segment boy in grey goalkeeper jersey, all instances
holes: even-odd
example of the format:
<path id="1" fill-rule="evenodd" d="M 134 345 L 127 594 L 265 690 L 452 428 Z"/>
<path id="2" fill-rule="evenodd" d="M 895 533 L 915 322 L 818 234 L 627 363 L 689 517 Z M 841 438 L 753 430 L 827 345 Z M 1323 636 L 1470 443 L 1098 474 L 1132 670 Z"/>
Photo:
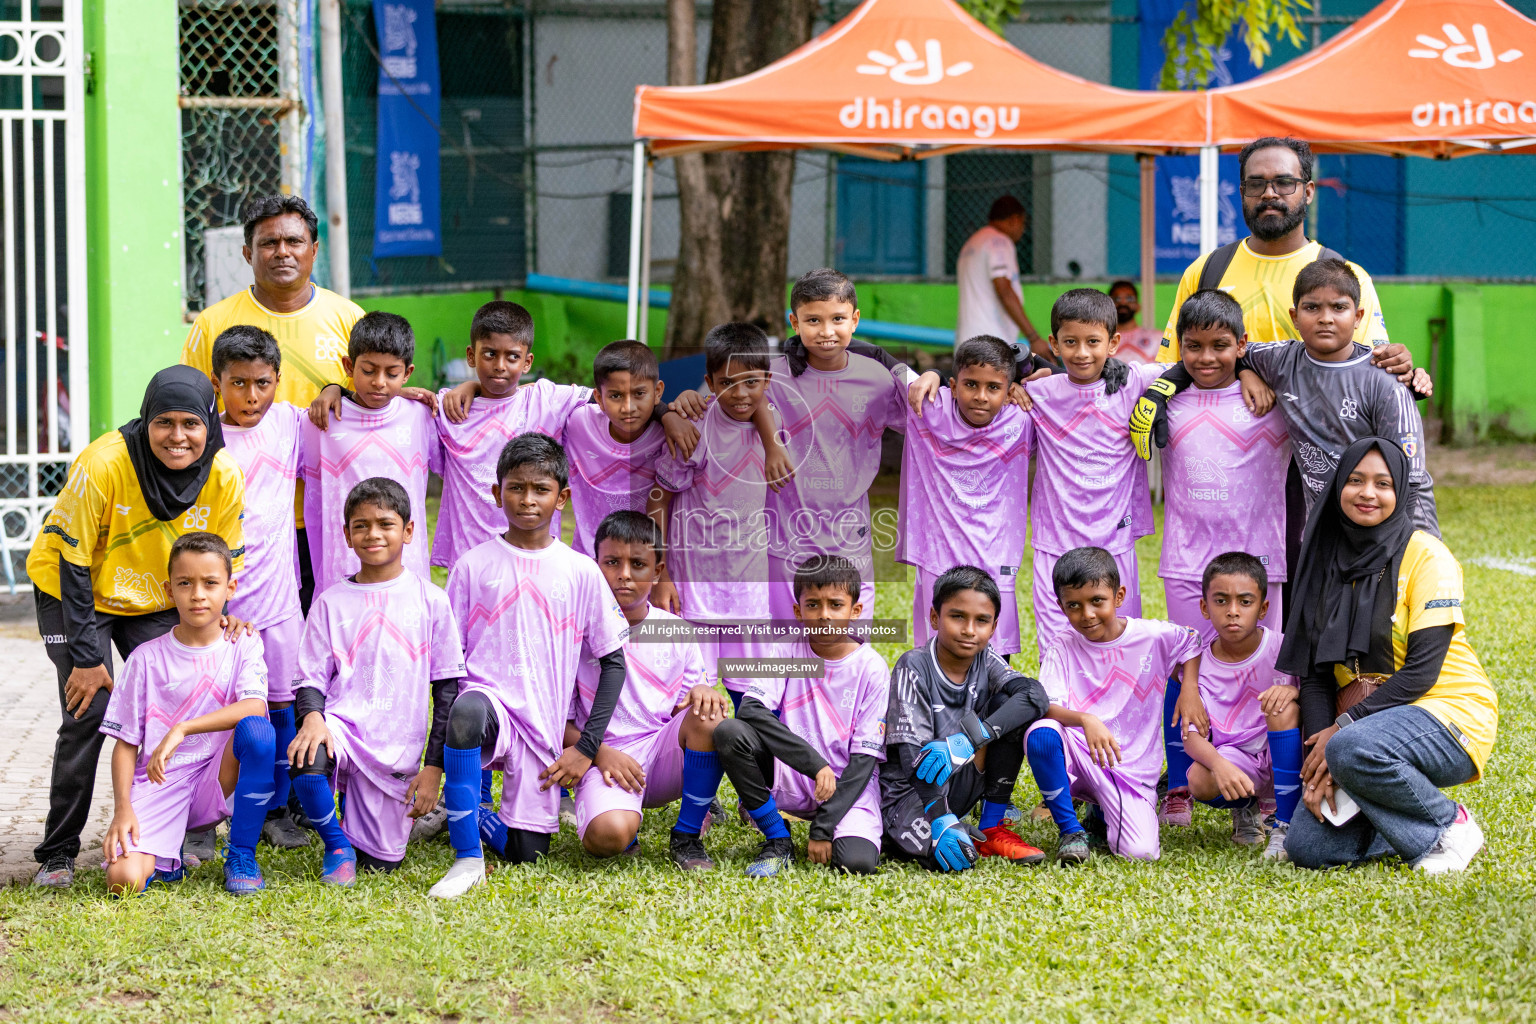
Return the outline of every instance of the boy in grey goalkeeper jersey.
<path id="1" fill-rule="evenodd" d="M 885 853 L 945 871 L 965 870 L 980 856 L 999 856 L 1016 863 L 1038 863 L 1045 855 L 1022 840 L 1002 822 L 1024 757 L 1024 731 L 1050 708 L 1042 684 L 1012 669 L 1006 660 L 988 648 L 1001 602 L 996 583 L 984 569 L 960 565 L 941 575 L 935 583 L 931 619 L 935 635 L 927 645 L 904 653 L 892 671 L 886 742 L 886 763 L 879 769 Z M 980 829 L 974 830 L 958 820 L 981 800 Z"/>

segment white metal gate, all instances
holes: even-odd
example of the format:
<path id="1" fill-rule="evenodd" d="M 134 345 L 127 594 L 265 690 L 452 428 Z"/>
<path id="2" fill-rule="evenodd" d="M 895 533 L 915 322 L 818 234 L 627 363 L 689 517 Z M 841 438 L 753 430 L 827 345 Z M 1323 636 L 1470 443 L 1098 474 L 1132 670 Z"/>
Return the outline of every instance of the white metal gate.
<path id="1" fill-rule="evenodd" d="M 19 0 L 19 20 L 0 22 L 0 272 L 4 320 L 0 327 L 0 399 L 4 405 L 0 454 L 0 566 L 6 584 L 15 585 L 29 547 L 64 481 L 72 458 L 89 440 L 89 410 L 81 0 Z"/>

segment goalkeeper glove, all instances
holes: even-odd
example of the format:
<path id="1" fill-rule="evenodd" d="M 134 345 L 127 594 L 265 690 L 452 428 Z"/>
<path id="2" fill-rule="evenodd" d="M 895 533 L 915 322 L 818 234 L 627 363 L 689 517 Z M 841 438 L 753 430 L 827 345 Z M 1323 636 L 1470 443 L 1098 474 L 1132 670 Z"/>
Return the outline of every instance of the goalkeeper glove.
<path id="1" fill-rule="evenodd" d="M 916 770 L 917 778 L 926 783 L 941 786 L 947 782 L 953 771 L 971 762 L 979 748 L 983 747 L 995 737 L 990 727 L 971 710 L 961 719 L 962 732 L 951 735 L 942 740 L 931 741 L 922 748 Z"/>
<path id="2" fill-rule="evenodd" d="M 944 815 L 932 821 L 932 855 L 942 871 L 949 872 L 966 870 L 974 864 L 979 857 L 967 827 L 961 823 L 953 813 Z"/>
<path id="3" fill-rule="evenodd" d="M 1150 461 L 1151 453 L 1150 444 L 1155 441 L 1158 448 L 1166 447 L 1168 438 L 1167 401 L 1178 392 L 1174 384 L 1161 378 L 1153 381 L 1136 403 L 1129 421 L 1131 439 L 1139 456 L 1145 461 Z"/>

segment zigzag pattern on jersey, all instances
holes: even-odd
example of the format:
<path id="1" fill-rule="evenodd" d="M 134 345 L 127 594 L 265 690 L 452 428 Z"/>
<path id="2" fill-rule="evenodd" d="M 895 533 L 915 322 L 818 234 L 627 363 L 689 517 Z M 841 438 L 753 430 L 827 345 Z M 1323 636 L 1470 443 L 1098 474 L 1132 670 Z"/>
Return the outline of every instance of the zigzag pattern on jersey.
<path id="1" fill-rule="evenodd" d="M 1076 432 L 1085 422 L 1095 419 L 1115 432 L 1118 436 L 1129 439 L 1128 419 L 1123 417 L 1118 419 L 1108 415 L 1091 401 L 1087 401 L 1066 421 L 1058 427 L 1048 416 L 1040 415 L 1035 417 L 1035 426 L 1037 431 L 1043 431 L 1059 441 Z"/>
<path id="2" fill-rule="evenodd" d="M 803 435 L 822 425 L 830 425 L 829 421 L 835 422 L 844 428 L 838 439 L 879 441 L 883 435 L 883 427 L 877 424 L 867 415 L 856 417 L 848 410 L 846 401 L 839 401 L 836 395 L 823 394 L 814 405 L 806 403 L 783 403 L 776 406 L 781 414 L 784 431 L 794 440 L 801 440 Z M 802 391 L 800 397 L 807 398 Z"/>
<path id="3" fill-rule="evenodd" d="M 1150 673 L 1145 677 L 1132 673 L 1116 664 L 1108 671 L 1100 684 L 1092 687 L 1083 695 L 1083 709 L 1091 709 L 1112 692 L 1122 688 L 1137 704 L 1144 705 L 1151 699 L 1162 700 L 1164 690 L 1162 678 Z"/>
<path id="4" fill-rule="evenodd" d="M 386 638 L 391 639 L 412 662 L 418 661 L 429 652 L 430 639 L 415 641 L 389 617 L 390 598 L 387 593 L 367 594 L 362 601 L 366 609 L 350 639 L 342 649 L 332 648 L 331 654 L 338 662 L 350 667 L 356 664 L 364 646 L 376 632 L 380 641 Z"/>
<path id="5" fill-rule="evenodd" d="M 715 472 L 695 473 L 693 485 L 701 488 L 711 497 L 717 497 L 732 485 L 744 482 L 755 487 L 759 485 L 766 489 L 764 458 L 760 449 L 745 449 L 734 464 L 714 466 Z M 745 475 L 748 470 L 756 470 L 755 477 Z"/>
<path id="6" fill-rule="evenodd" d="M 193 663 L 198 675 L 187 695 L 175 707 L 167 709 L 150 702 L 145 715 L 146 725 L 151 721 L 160 721 L 168 728 L 196 716 L 191 713 L 205 699 L 217 691 L 219 672 L 226 659 L 236 657 L 232 650 L 223 657 L 213 654 L 196 656 Z M 166 696 L 166 690 L 157 687 L 156 696 Z"/>
<path id="7" fill-rule="evenodd" d="M 966 438 L 948 439 L 936 434 L 927 419 L 921 420 L 909 417 L 908 437 L 915 431 L 933 453 L 951 462 L 961 455 L 975 456 L 990 462 L 1000 462 L 1007 466 L 1020 457 L 1028 457 L 1031 445 L 1017 443 L 1017 439 L 1007 445 L 989 436 L 996 432 L 997 421 Z"/>
<path id="8" fill-rule="evenodd" d="M 681 686 L 686 665 L 682 658 L 675 659 L 675 668 L 671 673 L 664 675 L 656 673 L 642 660 L 634 655 L 634 648 L 628 644 L 624 646 L 626 670 L 626 686 L 633 681 L 672 702 L 674 708 L 681 696 Z M 581 673 L 578 678 L 578 689 L 589 708 L 596 695 L 596 683 L 599 677 L 588 673 Z"/>
<path id="9" fill-rule="evenodd" d="M 534 581 L 522 578 L 522 573 L 529 570 L 519 565 L 517 569 L 520 578 L 491 605 L 474 602 L 462 620 L 462 628 L 465 636 L 472 639 L 465 647 L 471 647 L 479 631 L 498 622 L 507 611 L 525 597 L 537 607 L 554 634 L 571 632 L 573 644 L 581 644 L 584 634 L 574 611 L 558 617 L 545 596 Z M 514 564 L 526 561 L 515 559 Z"/>
<path id="10" fill-rule="evenodd" d="M 329 474 L 339 478 L 344 476 L 351 467 L 370 454 L 382 454 L 405 476 L 428 472 L 428 460 L 422 452 L 413 452 L 409 460 L 403 459 L 398 451 L 388 445 L 376 433 L 368 432 L 355 444 L 349 446 L 345 454 L 338 458 L 327 457 L 326 450 L 334 444 L 322 444 L 318 464 L 305 467 L 306 480 L 318 480 L 324 475 Z"/>
<path id="11" fill-rule="evenodd" d="M 1289 436 L 1282 426 L 1276 430 L 1267 424 L 1259 429 L 1246 432 L 1238 431 L 1213 409 L 1201 409 L 1192 416 L 1179 418 L 1185 421 L 1178 424 L 1172 432 L 1170 443 L 1179 443 L 1192 432 L 1202 427 L 1207 427 L 1222 435 L 1235 447 L 1246 453 L 1251 451 L 1261 443 L 1267 442 L 1270 447 L 1277 449 L 1288 448 Z"/>
<path id="12" fill-rule="evenodd" d="M 633 480 L 639 480 L 648 488 L 655 478 L 655 472 L 652 460 L 643 455 L 637 456 L 631 452 L 626 452 L 624 458 L 596 459 L 598 469 L 589 475 L 585 470 L 588 464 L 586 460 L 577 458 L 571 460 L 571 464 L 585 481 L 596 489 L 614 477 L 623 474 Z M 604 454 L 612 455 L 616 454 L 611 450 Z"/>
<path id="13" fill-rule="evenodd" d="M 265 471 L 269 471 L 280 479 L 296 481 L 297 472 L 290 476 L 288 470 L 292 463 L 291 459 L 284 459 L 269 453 L 264 447 L 256 444 L 246 445 L 237 442 L 227 445 L 232 449 L 238 449 L 238 456 L 232 451 L 232 455 L 241 466 L 249 492 L 253 480 L 261 479 Z M 292 493 L 288 497 L 288 504 L 292 505 Z"/>
<path id="14" fill-rule="evenodd" d="M 440 431 L 439 436 L 445 450 L 462 457 L 472 457 L 483 454 L 482 444 L 489 438 L 504 442 L 527 431 L 526 418 L 519 418 L 515 423 L 488 415 L 482 423 L 458 437 L 451 430 L 447 432 Z"/>
<path id="15" fill-rule="evenodd" d="M 1262 710 L 1258 709 L 1257 698 L 1267 687 L 1258 685 L 1263 674 L 1260 670 L 1249 668 L 1240 673 L 1236 681 L 1240 687 L 1238 695 L 1223 712 L 1224 701 L 1204 700 L 1209 721 L 1213 729 L 1228 735 L 1235 733 L 1246 718 L 1250 723 L 1256 713 L 1261 723 L 1263 719 Z"/>
<path id="16" fill-rule="evenodd" d="M 792 697 L 787 691 L 781 705 L 781 709 L 784 714 L 812 705 L 819 705 L 822 719 L 832 726 L 835 734 L 840 741 L 847 742 L 852 734 L 852 723 L 842 716 L 837 702 L 820 681 L 812 679 L 792 679 L 790 683 L 800 683 L 805 686 L 804 690 Z"/>

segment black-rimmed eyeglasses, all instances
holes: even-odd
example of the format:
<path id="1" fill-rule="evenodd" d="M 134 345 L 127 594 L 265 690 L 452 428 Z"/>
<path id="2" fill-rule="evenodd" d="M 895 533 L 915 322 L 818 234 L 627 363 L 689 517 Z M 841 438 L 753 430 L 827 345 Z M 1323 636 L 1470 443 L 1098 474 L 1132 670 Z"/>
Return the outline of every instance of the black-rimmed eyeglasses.
<path id="1" fill-rule="evenodd" d="M 1243 196 L 1251 198 L 1262 197 L 1267 190 L 1273 189 L 1276 195 L 1287 196 L 1294 194 L 1300 186 L 1307 180 L 1289 175 L 1272 178 L 1249 177 L 1241 181 L 1241 191 Z"/>

